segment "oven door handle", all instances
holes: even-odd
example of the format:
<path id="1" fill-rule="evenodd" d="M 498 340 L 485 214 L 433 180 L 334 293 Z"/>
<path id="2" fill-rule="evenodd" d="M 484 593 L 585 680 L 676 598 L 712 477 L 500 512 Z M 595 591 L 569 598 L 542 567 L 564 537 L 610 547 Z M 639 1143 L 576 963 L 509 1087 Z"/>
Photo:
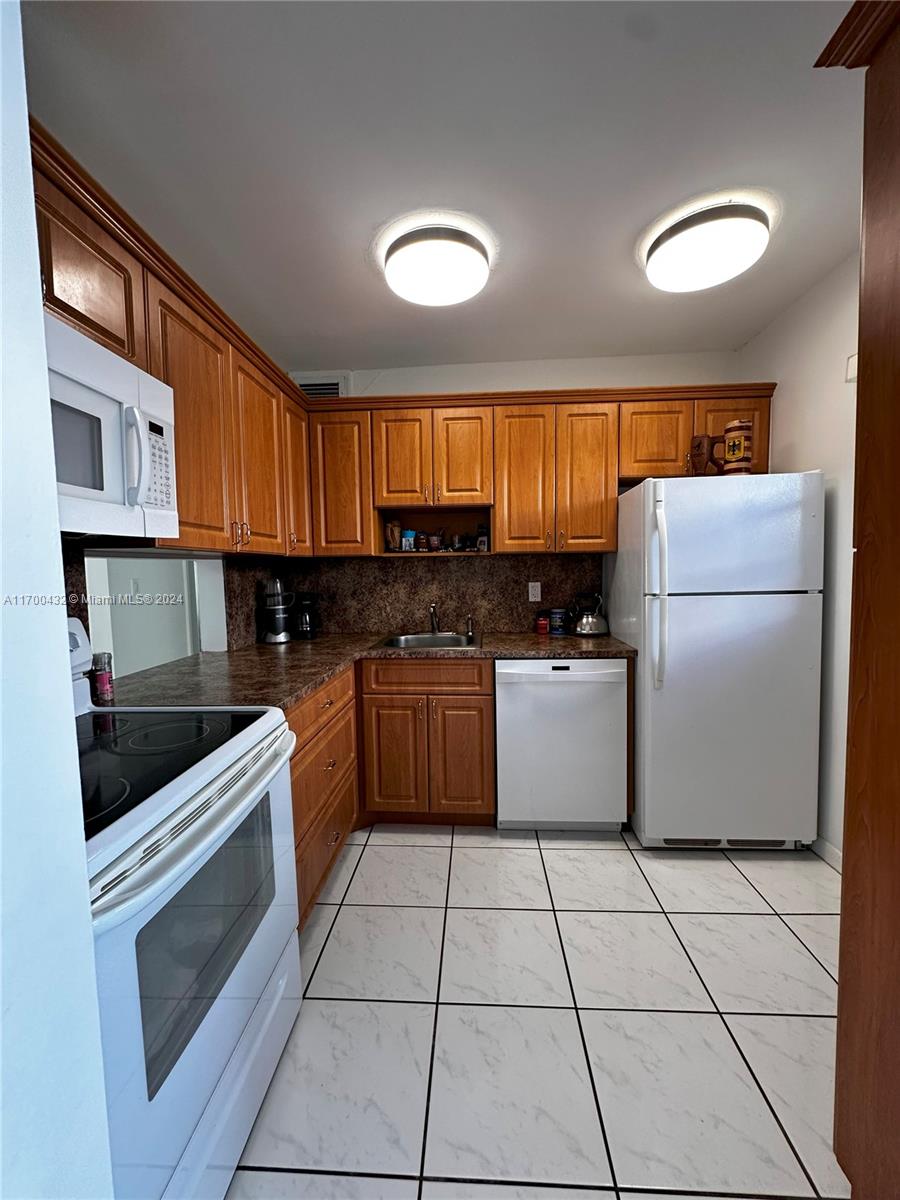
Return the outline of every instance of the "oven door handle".
<path id="1" fill-rule="evenodd" d="M 253 808 L 274 777 L 289 760 L 296 741 L 295 735 L 287 727 L 256 766 L 236 786 L 231 796 L 223 803 L 217 803 L 176 834 L 159 850 L 124 876 L 119 876 L 120 885 L 113 885 L 93 901 L 91 909 L 95 936 L 124 922 L 151 903 L 180 877 L 189 863 L 203 857 L 209 849 L 233 831 Z"/>

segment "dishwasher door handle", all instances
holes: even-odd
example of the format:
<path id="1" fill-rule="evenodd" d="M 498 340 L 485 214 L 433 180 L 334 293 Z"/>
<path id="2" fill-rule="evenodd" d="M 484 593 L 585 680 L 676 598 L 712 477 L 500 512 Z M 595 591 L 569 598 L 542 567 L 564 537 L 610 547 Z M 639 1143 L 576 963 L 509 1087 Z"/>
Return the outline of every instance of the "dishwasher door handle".
<path id="1" fill-rule="evenodd" d="M 583 683 L 621 684 L 627 681 L 627 671 L 624 667 L 605 672 L 588 672 L 570 673 L 565 671 L 541 673 L 517 672 L 497 672 L 496 679 L 497 684 L 514 683 L 568 684 Z"/>

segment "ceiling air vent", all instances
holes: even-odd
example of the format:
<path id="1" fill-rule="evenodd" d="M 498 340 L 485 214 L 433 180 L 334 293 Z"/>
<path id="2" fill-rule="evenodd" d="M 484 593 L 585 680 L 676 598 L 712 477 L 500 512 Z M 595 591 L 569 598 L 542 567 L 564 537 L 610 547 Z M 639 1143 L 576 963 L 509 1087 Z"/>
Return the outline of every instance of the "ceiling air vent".
<path id="1" fill-rule="evenodd" d="M 351 394 L 351 371 L 333 371 L 331 372 L 291 372 L 290 376 L 310 399 L 325 399 L 343 397 Z"/>

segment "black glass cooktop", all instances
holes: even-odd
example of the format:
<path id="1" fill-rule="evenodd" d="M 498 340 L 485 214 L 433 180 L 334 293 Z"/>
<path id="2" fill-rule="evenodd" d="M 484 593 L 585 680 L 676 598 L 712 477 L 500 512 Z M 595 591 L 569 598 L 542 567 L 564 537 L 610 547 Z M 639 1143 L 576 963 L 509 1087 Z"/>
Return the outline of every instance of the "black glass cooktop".
<path id="1" fill-rule="evenodd" d="M 259 713 L 200 710 L 187 712 L 111 710 L 84 714 L 76 718 L 85 829 L 86 838 L 91 838 L 215 751 L 259 718 Z"/>

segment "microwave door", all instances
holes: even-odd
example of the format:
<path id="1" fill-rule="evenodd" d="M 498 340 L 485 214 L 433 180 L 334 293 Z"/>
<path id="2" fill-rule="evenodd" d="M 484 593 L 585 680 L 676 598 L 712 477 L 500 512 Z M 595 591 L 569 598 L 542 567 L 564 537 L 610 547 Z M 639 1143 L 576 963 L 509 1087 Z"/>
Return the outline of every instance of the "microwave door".
<path id="1" fill-rule="evenodd" d="M 61 529 L 65 531 L 141 536 L 144 532 L 144 519 L 142 510 L 127 503 L 127 481 L 125 477 L 125 406 L 123 402 L 51 369 L 49 373 L 52 422 Z"/>

